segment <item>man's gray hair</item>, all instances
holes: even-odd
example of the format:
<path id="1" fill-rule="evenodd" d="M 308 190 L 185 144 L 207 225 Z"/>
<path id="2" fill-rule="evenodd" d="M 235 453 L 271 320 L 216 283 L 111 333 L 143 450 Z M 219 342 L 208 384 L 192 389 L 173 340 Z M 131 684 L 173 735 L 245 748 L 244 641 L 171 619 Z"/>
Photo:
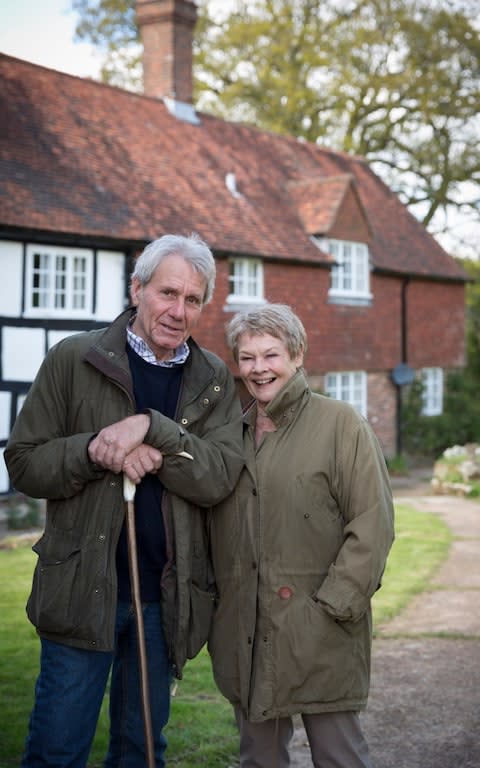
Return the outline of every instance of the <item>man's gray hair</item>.
<path id="1" fill-rule="evenodd" d="M 288 305 L 276 303 L 270 303 L 256 309 L 236 314 L 226 326 L 226 341 L 235 359 L 238 363 L 238 349 L 240 337 L 245 334 L 250 335 L 262 335 L 267 334 L 284 342 L 291 359 L 296 358 L 299 354 L 307 352 L 307 339 L 305 329 L 301 321 Z"/>
<path id="2" fill-rule="evenodd" d="M 206 281 L 206 286 L 203 304 L 207 304 L 212 298 L 215 284 L 216 268 L 214 257 L 209 247 L 195 232 L 188 236 L 167 234 L 149 243 L 137 259 L 131 278 L 137 278 L 141 285 L 146 285 L 151 279 L 156 269 L 164 259 L 171 255 L 179 255 L 195 269 Z"/>

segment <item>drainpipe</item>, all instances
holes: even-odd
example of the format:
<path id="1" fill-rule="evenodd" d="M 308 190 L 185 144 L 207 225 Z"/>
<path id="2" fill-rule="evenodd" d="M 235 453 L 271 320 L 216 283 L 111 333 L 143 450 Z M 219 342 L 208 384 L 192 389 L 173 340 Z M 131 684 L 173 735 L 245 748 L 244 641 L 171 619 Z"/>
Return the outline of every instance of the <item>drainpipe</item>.
<path id="1" fill-rule="evenodd" d="M 402 453 L 403 449 L 402 438 L 402 388 L 406 385 L 412 383 L 414 376 L 414 371 L 408 366 L 408 311 L 407 294 L 410 281 L 410 277 L 403 278 L 401 289 L 401 324 L 400 328 L 401 332 L 401 360 L 400 364 L 396 366 L 392 372 L 392 379 L 396 387 L 396 452 L 399 457 Z"/>

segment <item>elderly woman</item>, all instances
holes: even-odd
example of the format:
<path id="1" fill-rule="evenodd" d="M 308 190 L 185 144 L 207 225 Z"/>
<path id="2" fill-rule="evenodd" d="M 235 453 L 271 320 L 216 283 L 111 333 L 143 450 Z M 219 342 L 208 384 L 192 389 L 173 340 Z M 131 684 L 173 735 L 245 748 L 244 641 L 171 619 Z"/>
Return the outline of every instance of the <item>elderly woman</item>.
<path id="1" fill-rule="evenodd" d="M 227 327 L 227 338 L 242 379 L 253 399 L 244 416 L 244 448 L 247 462 L 235 491 L 211 515 L 211 548 L 219 597 L 209 642 L 215 679 L 222 693 L 233 703 L 240 732 L 240 767 L 245 768 L 283 768 L 289 764 L 288 744 L 293 732 L 292 715 L 301 714 L 316 768 L 364 768 L 371 765 L 367 745 L 360 727 L 358 713 L 366 705 L 369 687 L 372 628 L 370 601 L 380 582 L 393 537 L 393 506 L 386 466 L 378 443 L 368 423 L 351 406 L 311 392 L 302 369 L 307 343 L 303 324 L 288 306 L 272 303 L 257 310 L 236 315 Z"/>

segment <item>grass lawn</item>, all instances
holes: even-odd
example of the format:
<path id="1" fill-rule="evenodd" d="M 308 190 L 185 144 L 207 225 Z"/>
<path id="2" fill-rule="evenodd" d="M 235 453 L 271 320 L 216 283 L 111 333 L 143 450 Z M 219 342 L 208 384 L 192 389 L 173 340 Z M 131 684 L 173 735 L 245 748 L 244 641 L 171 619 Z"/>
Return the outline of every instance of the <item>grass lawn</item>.
<path id="1" fill-rule="evenodd" d="M 29 713 L 33 702 L 33 688 L 38 669 L 39 644 L 35 631 L 26 618 L 24 606 L 30 589 L 32 573 L 36 558 L 28 547 L 0 551 L 0 723 L 0 768 L 17 768 L 22 750 Z M 168 728 L 168 765 L 184 768 L 225 768 L 236 764 L 237 739 L 231 707 L 217 691 L 212 678 L 208 656 L 204 649 L 196 659 L 188 664 L 172 701 L 171 719 Z M 397 506 L 396 537 L 384 577 L 382 589 L 375 595 L 373 603 L 375 627 L 397 614 L 413 596 L 424 589 L 431 575 L 446 556 L 451 538 L 449 531 L 441 519 L 432 514 L 420 513 L 404 505 Z M 89 768 L 100 768 L 106 750 L 108 719 L 105 701 L 89 763 Z"/>

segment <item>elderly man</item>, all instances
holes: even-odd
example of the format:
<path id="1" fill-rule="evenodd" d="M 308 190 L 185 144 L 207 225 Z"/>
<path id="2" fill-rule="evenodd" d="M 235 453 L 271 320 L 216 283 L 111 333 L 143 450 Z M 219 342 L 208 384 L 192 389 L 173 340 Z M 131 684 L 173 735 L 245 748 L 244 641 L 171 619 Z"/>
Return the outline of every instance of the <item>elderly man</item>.
<path id="1" fill-rule="evenodd" d="M 34 549 L 39 557 L 26 610 L 41 639 L 41 665 L 22 768 L 80 768 L 86 765 L 110 671 L 110 741 L 106 767 L 145 768 L 145 753 L 135 623 L 132 608 L 124 514 L 122 472 L 136 484 L 135 504 L 140 586 L 147 653 L 156 767 L 164 766 L 166 741 L 162 731 L 168 719 L 172 675 L 180 676 L 185 660 L 195 655 L 206 640 L 213 605 L 203 510 L 231 493 L 242 466 L 240 410 L 233 379 L 221 360 L 192 341 L 191 334 L 212 294 L 215 278 L 215 263 L 209 247 L 196 236 L 166 235 L 148 245 L 137 260 L 131 281 L 132 306 L 107 328 L 65 338 L 48 353 L 15 424 L 4 456 L 14 487 L 32 497 L 47 498 L 46 530 Z"/>

